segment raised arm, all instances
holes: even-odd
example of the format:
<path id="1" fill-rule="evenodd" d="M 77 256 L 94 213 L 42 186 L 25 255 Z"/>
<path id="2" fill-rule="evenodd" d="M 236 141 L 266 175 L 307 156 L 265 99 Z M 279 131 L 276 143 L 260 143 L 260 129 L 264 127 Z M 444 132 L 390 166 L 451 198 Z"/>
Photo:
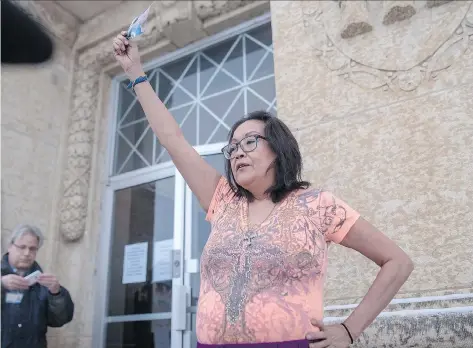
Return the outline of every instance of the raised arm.
<path id="1" fill-rule="evenodd" d="M 214 192 L 220 178 L 220 174 L 200 156 L 184 137 L 182 132 L 179 126 L 165 106 L 158 97 L 150 84 L 146 81 L 135 85 L 134 90 L 153 131 L 158 138 L 162 146 L 167 149 L 174 163 L 195 195 L 196 195 L 203 209 L 207 211 L 211 201 Z M 123 32 L 114 39 L 113 44 L 116 59 L 120 64 L 131 81 L 135 81 L 139 77 L 145 75 L 141 65 L 140 58 L 136 43 L 127 40 Z"/>

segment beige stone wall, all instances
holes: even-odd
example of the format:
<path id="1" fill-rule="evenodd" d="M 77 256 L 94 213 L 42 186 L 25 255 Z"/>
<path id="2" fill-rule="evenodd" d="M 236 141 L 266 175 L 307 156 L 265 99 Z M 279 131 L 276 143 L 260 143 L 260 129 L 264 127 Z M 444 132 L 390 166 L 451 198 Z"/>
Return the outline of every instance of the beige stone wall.
<path id="1" fill-rule="evenodd" d="M 2 220 L 2 252 L 6 250 L 11 230 L 19 223 L 29 223 L 38 225 L 45 234 L 46 240 L 44 248 L 37 255 L 45 270 L 51 268 L 50 258 L 54 251 L 58 236 L 51 224 L 51 217 L 57 209 L 55 205 L 61 169 L 58 164 L 59 160 L 61 138 L 68 115 L 69 106 L 70 66 L 71 48 L 56 40 L 56 52 L 54 58 L 48 63 L 38 66 L 2 66 L 1 85 L 2 122 L 1 126 L 2 172 Z"/>
<path id="2" fill-rule="evenodd" d="M 360 211 L 362 215 L 393 239 L 412 256 L 416 269 L 397 297 L 415 297 L 473 292 L 473 273 L 469 268 L 473 255 L 473 241 L 471 235 L 473 200 L 472 172 L 473 164 L 473 12 L 469 2 L 451 3 L 432 9 L 421 2 L 415 5 L 417 13 L 409 19 L 388 26 L 381 23 L 383 2 L 370 2 L 366 19 L 362 2 L 348 4 L 356 8 L 339 8 L 336 2 L 279 1 L 271 2 L 278 108 L 278 114 L 294 130 L 301 145 L 305 163 L 305 174 L 313 183 L 330 189 Z M 347 304 L 359 302 L 376 276 L 377 267 L 356 252 L 339 247 L 332 247 L 330 254 L 329 278 L 326 289 L 327 304 Z M 369 330 L 363 346 L 383 346 L 389 342 L 401 347 L 401 337 L 393 338 L 392 330 L 397 324 L 400 337 L 403 326 L 413 320 L 393 318 Z M 340 38 L 351 9 L 351 17 L 372 22 L 372 31 L 347 39 Z M 453 339 L 446 347 L 473 347 L 472 339 L 462 340 L 460 332 L 468 325 L 471 334 L 473 320 L 471 315 L 457 333 L 447 328 L 439 336 Z M 410 309 L 472 306 L 472 298 L 457 302 L 441 301 L 397 306 L 397 310 Z M 426 348 L 426 340 L 419 337 L 419 328 L 424 326 L 428 334 L 438 338 L 434 322 L 417 320 L 417 331 L 407 332 L 406 341 Z M 329 316 L 344 316 L 350 312 L 329 311 Z M 453 322 L 459 319 L 453 316 L 439 323 Z M 369 15 L 369 11 L 379 11 L 377 16 Z"/>
<path id="3" fill-rule="evenodd" d="M 70 100 L 75 37 L 78 24 L 77 20 L 52 2 L 41 2 L 23 1 L 17 3 L 46 28 L 54 41 L 55 49 L 52 59 L 44 64 L 27 66 L 3 65 L 1 73 L 1 138 L 2 160 L 1 166 L 2 182 L 1 198 L 2 202 L 1 228 L 2 232 L 2 253 L 7 249 L 11 230 L 19 223 L 30 223 L 39 226 L 45 234 L 45 242 L 36 258 L 45 271 L 55 274 L 63 285 L 69 288 L 74 280 L 66 278 L 60 270 L 57 255 L 63 240 L 57 230 L 57 217 L 62 188 L 64 142 L 70 114 Z M 59 331 L 66 331 L 67 327 L 63 329 L 49 329 L 49 335 L 55 335 Z"/>

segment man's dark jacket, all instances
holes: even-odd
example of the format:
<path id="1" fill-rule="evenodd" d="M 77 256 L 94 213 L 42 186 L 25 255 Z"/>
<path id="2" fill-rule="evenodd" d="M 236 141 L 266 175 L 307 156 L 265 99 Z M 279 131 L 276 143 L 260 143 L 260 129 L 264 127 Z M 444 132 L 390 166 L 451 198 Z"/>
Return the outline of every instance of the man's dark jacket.
<path id="1" fill-rule="evenodd" d="M 47 288 L 37 283 L 27 290 L 23 292 L 24 295 L 20 304 L 6 303 L 5 299 L 8 291 L 2 284 L 1 293 L 1 348 L 47 348 L 46 334 L 48 326 L 53 327 L 60 327 L 68 323 L 72 320 L 74 311 L 74 304 L 68 291 L 62 286 L 58 295 L 51 294 Z M 1 267 L 1 275 L 15 274 L 8 261 L 8 253 L 2 258 Z M 37 270 L 42 271 L 39 265 L 35 262 L 30 270 L 28 274 Z"/>

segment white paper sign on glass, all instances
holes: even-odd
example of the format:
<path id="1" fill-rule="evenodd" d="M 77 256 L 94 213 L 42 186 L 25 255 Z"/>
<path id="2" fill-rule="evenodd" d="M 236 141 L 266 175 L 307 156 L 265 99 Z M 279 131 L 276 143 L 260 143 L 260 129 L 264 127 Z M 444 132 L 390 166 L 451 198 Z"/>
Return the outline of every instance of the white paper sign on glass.
<path id="1" fill-rule="evenodd" d="M 140 283 L 146 281 L 147 270 L 148 242 L 144 242 L 142 243 L 131 244 L 125 246 L 124 255 L 123 273 L 122 282 L 123 284 Z"/>
<path id="2" fill-rule="evenodd" d="M 162 241 L 154 241 L 153 258 L 153 283 L 158 282 L 166 281 L 172 279 L 172 257 L 173 239 L 170 239 Z"/>

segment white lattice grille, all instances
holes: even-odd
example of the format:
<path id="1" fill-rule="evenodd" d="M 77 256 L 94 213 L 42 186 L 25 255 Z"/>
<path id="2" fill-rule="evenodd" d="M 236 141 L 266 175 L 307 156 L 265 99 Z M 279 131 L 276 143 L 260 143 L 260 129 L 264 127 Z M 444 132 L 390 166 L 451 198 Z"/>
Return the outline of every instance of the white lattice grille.
<path id="1" fill-rule="evenodd" d="M 187 140 L 193 145 L 200 145 L 225 141 L 229 130 L 233 123 L 249 112 L 257 110 L 266 110 L 276 115 L 276 100 L 274 78 L 273 49 L 270 23 L 257 28 L 162 66 L 153 69 L 147 72 L 148 76 L 158 95 L 178 122 Z M 155 137 L 133 92 L 126 89 L 126 81 L 120 87 L 114 174 L 119 174 L 171 160 L 169 155 Z"/>

